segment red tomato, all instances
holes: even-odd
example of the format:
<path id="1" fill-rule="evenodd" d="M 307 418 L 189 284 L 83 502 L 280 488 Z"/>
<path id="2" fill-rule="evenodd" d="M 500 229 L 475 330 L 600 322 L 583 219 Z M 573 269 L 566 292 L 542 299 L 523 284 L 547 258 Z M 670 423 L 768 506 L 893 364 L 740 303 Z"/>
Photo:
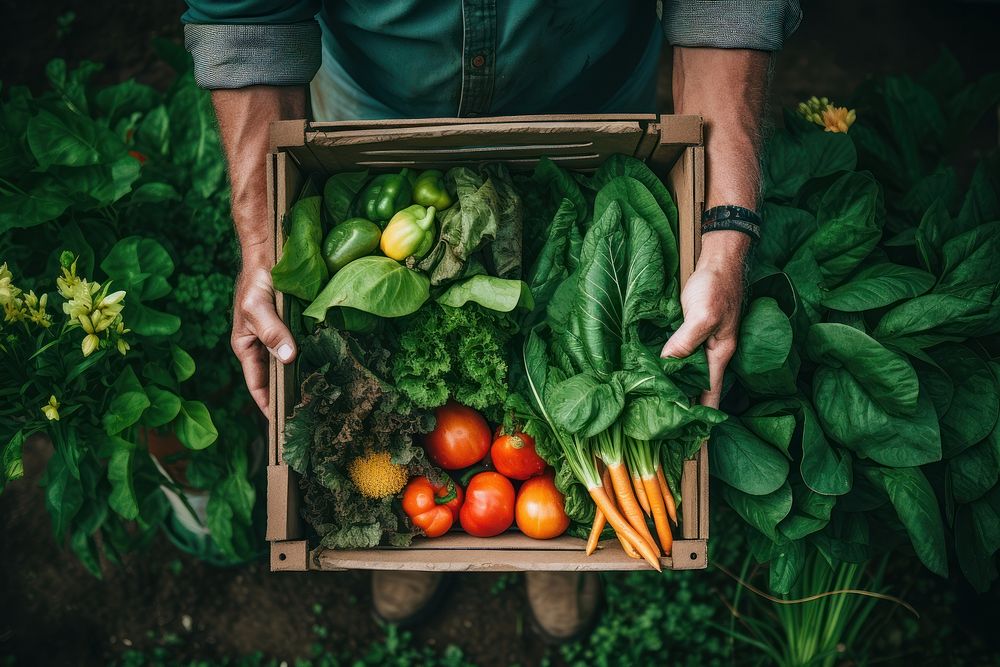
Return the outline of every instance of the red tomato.
<path id="1" fill-rule="evenodd" d="M 522 484 L 516 499 L 516 520 L 518 528 L 526 535 L 535 539 L 551 539 L 564 533 L 570 525 L 570 520 L 564 509 L 564 497 L 555 486 L 553 475 L 548 474 L 532 478 Z"/>
<path id="2" fill-rule="evenodd" d="M 523 480 L 544 473 L 546 463 L 536 452 L 535 443 L 532 437 L 520 432 L 507 435 L 499 435 L 494 442 L 491 449 L 491 458 L 497 471 L 512 479 Z"/>
<path id="3" fill-rule="evenodd" d="M 446 470 L 456 470 L 468 467 L 482 460 L 490 449 L 490 431 L 485 419 L 474 410 L 450 400 L 446 404 L 435 410 L 436 425 L 433 431 L 425 436 L 424 445 L 430 460 L 438 466 Z"/>
<path id="4" fill-rule="evenodd" d="M 478 537 L 491 537 L 502 533 L 512 525 L 514 517 L 515 494 L 513 486 L 507 478 L 497 472 L 482 472 L 472 478 L 466 488 L 466 498 L 459 515 L 462 528 L 471 535 Z"/>
<path id="5" fill-rule="evenodd" d="M 431 538 L 440 536 L 448 532 L 457 518 L 463 501 L 463 492 L 460 486 L 452 482 L 435 487 L 426 477 L 417 477 L 410 480 L 403 493 L 402 508 L 414 525 L 422 530 L 426 536 Z M 454 489 L 454 496 L 451 500 L 443 501 L 451 494 Z"/>

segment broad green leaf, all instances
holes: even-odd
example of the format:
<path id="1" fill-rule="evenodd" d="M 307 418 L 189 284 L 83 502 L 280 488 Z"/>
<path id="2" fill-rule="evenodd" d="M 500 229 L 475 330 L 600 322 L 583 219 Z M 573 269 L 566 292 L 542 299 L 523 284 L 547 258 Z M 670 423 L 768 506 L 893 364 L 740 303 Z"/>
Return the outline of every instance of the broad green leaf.
<path id="1" fill-rule="evenodd" d="M 661 210 L 666 216 L 673 234 L 677 234 L 677 209 L 672 197 L 660 178 L 643 162 L 633 157 L 620 154 L 614 154 L 604 161 L 590 181 L 590 187 L 598 191 L 618 176 L 627 176 L 641 183 L 654 198 Z M 647 217 L 647 222 L 653 223 Z"/>
<path id="2" fill-rule="evenodd" d="M 321 197 L 315 196 L 298 200 L 287 215 L 288 235 L 283 246 L 281 257 L 271 271 L 274 288 L 285 293 L 310 301 L 317 298 L 322 286 L 329 279 L 329 272 L 323 257 L 320 245 L 322 241 L 322 229 L 320 215 Z"/>
<path id="3" fill-rule="evenodd" d="M 792 507 L 792 492 L 790 486 L 786 480 L 776 491 L 763 495 L 753 495 L 742 492 L 728 485 L 723 486 L 723 496 L 727 503 L 750 525 L 774 541 L 778 541 L 777 525 L 788 515 Z"/>
<path id="4" fill-rule="evenodd" d="M 950 291 L 957 288 L 975 287 L 1000 283 L 1000 262 L 995 261 L 1000 255 L 1000 221 L 979 226 L 948 241 L 943 248 L 943 268 L 939 285 L 936 291 Z"/>
<path id="5" fill-rule="evenodd" d="M 1000 293 L 990 285 L 947 294 L 932 292 L 901 303 L 884 315 L 873 332 L 873 336 L 884 343 L 906 348 L 924 348 L 948 341 L 963 341 L 971 336 L 980 336 L 995 333 L 1000 326 Z"/>
<path id="6" fill-rule="evenodd" d="M 130 192 L 133 183 L 140 177 L 140 163 L 131 156 L 123 155 L 111 161 L 80 167 L 53 166 L 49 168 L 49 173 L 56 178 L 66 193 L 79 203 L 81 208 L 97 208 L 113 204 Z"/>
<path id="7" fill-rule="evenodd" d="M 887 263 L 879 263 L 864 269 L 849 281 L 828 292 L 821 302 L 825 307 L 848 312 L 857 312 L 881 308 L 902 300 L 918 296 L 924 293 L 934 285 L 936 279 L 932 274 L 909 266 Z"/>
<path id="8" fill-rule="evenodd" d="M 609 382 L 602 382 L 588 374 L 581 374 L 572 377 L 551 387 L 546 393 L 546 399 L 551 417 L 557 426 L 569 433 L 583 437 L 592 437 L 605 430 L 617 420 L 625 404 L 625 395 L 621 384 L 613 376 Z"/>
<path id="9" fill-rule="evenodd" d="M 948 461 L 947 471 L 956 503 L 966 504 L 981 498 L 995 486 L 1000 478 L 1000 436 L 994 436 L 996 443 L 985 441 L 971 447 Z"/>
<path id="10" fill-rule="evenodd" d="M 167 183 L 153 182 L 146 182 L 135 189 L 128 201 L 129 204 L 139 204 L 160 203 L 168 201 L 177 201 L 181 199 L 180 195 L 173 186 Z"/>
<path id="11" fill-rule="evenodd" d="M 792 348 L 793 331 L 788 318 L 772 297 L 754 299 L 740 326 L 739 343 L 731 366 L 744 385 L 753 393 L 768 395 L 783 395 L 794 394 L 796 390 L 795 380 L 798 370 L 799 360 Z"/>
<path id="12" fill-rule="evenodd" d="M 76 460 L 77 452 L 67 450 L 67 445 L 56 445 L 54 455 L 49 459 L 42 482 L 45 489 L 45 504 L 52 521 L 53 533 L 61 544 L 66 532 L 83 504 L 84 493 Z"/>
<path id="13" fill-rule="evenodd" d="M 764 224 L 760 241 L 755 249 L 755 260 L 776 268 L 783 267 L 805 240 L 818 229 L 814 215 L 807 211 L 795 207 L 782 205 L 771 202 L 765 202 L 760 213 Z"/>
<path id="14" fill-rule="evenodd" d="M 203 449 L 214 443 L 218 436 L 218 432 L 206 407 L 201 401 L 186 400 L 181 402 L 181 408 L 174 422 L 174 430 L 177 436 L 187 448 L 197 450 Z"/>
<path id="15" fill-rule="evenodd" d="M 350 217 L 351 207 L 355 198 L 368 179 L 368 170 L 357 172 L 343 172 L 335 174 L 328 178 L 324 186 L 323 197 L 323 206 L 331 225 L 337 225 Z"/>
<path id="16" fill-rule="evenodd" d="M 787 517 L 778 525 L 778 530 L 783 537 L 790 540 L 800 540 L 821 530 L 829 523 L 832 511 L 837 501 L 837 497 L 818 494 L 814 492 L 805 485 L 797 482 L 792 484 L 793 508 Z"/>
<path id="17" fill-rule="evenodd" d="M 146 112 L 159 104 L 160 96 L 155 89 L 130 79 L 121 83 L 109 86 L 98 91 L 94 98 L 98 106 L 107 117 L 112 125 L 120 118 L 124 117 L 136 112 Z"/>
<path id="18" fill-rule="evenodd" d="M 303 311 L 303 315 L 320 321 L 324 320 L 328 309 L 337 306 L 350 307 L 382 317 L 401 317 L 416 312 L 429 298 L 430 281 L 424 274 L 410 269 L 390 258 L 378 256 L 370 256 L 355 260 L 336 273 L 311 304 Z"/>
<path id="19" fill-rule="evenodd" d="M 122 312 L 122 316 L 127 327 L 140 336 L 169 336 L 176 333 L 182 327 L 180 318 L 172 314 L 162 312 L 148 307 L 139 302 L 129 300 L 126 295 L 125 306 Z"/>
<path id="20" fill-rule="evenodd" d="M 563 199 L 547 229 L 545 240 L 529 273 L 530 277 L 528 281 L 537 308 L 544 312 L 558 287 L 566 278 L 569 272 L 568 250 L 569 246 L 569 229 L 576 224 L 576 211 L 572 201 Z"/>
<path id="21" fill-rule="evenodd" d="M 970 231 L 979 225 L 1000 220 L 1000 184 L 998 184 L 998 160 L 995 156 L 980 162 L 977 166 L 961 209 L 955 221 L 953 232 L 948 237 Z"/>
<path id="22" fill-rule="evenodd" d="M 967 506 L 960 506 L 956 512 L 954 525 L 955 539 L 955 549 L 959 565 L 964 575 L 976 590 L 981 593 L 986 593 L 998 575 L 994 557 L 995 547 L 992 551 L 986 543 L 992 535 L 1000 534 L 1000 516 L 989 503 L 979 501 Z"/>
<path id="23" fill-rule="evenodd" d="M 452 284 L 436 300 L 444 306 L 460 307 L 471 301 L 491 310 L 502 312 L 510 312 L 519 307 L 530 310 L 534 307 L 531 291 L 525 281 L 504 279 L 480 274 Z"/>
<path id="24" fill-rule="evenodd" d="M 0 234 L 10 229 L 32 227 L 57 218 L 61 215 L 73 204 L 73 200 L 55 180 L 47 178 L 25 192 L 8 192 L 0 200 Z"/>
<path id="25" fill-rule="evenodd" d="M 194 375 L 196 368 L 194 360 L 185 350 L 176 345 L 171 345 L 170 351 L 171 359 L 171 368 L 175 376 L 179 382 L 183 382 Z"/>
<path id="26" fill-rule="evenodd" d="M 166 107 L 161 105 L 157 107 L 145 115 L 140 122 L 135 134 L 136 146 L 141 149 L 148 151 L 151 155 L 164 155 L 168 153 L 170 146 L 170 123 Z"/>
<path id="27" fill-rule="evenodd" d="M 42 110 L 29 121 L 26 139 L 31 150 L 40 167 L 44 169 L 54 165 L 77 167 L 97 164 L 102 161 L 119 157 L 125 153 L 124 144 L 107 129 L 88 117 L 62 109 L 58 113 Z"/>
<path id="28" fill-rule="evenodd" d="M 952 458 L 974 444 L 983 440 L 993 431 L 1000 415 L 1000 387 L 988 363 L 968 347 L 961 345 L 941 345 L 928 352 L 941 369 L 951 378 L 954 389 L 948 408 L 940 418 L 940 429 L 945 458 Z"/>
<path id="29" fill-rule="evenodd" d="M 917 466 L 941 460 L 941 437 L 933 404 L 925 391 L 919 393 L 915 409 L 911 415 L 900 415 L 887 412 L 847 369 L 823 366 L 815 372 L 812 397 L 823 429 L 831 438 L 864 458 L 869 458 L 883 466 L 902 467 Z"/>
<path id="30" fill-rule="evenodd" d="M 941 199 L 935 199 L 926 209 L 921 218 L 915 234 L 916 245 L 923 265 L 928 271 L 939 272 L 942 264 L 942 247 L 951 227 L 952 222 L 945 202 Z"/>
<path id="31" fill-rule="evenodd" d="M 133 478 L 133 462 L 135 451 L 135 444 L 116 436 L 112 436 L 108 439 L 111 451 L 108 461 L 107 476 L 111 486 L 111 491 L 108 501 L 110 508 L 124 518 L 130 520 L 139 517 L 139 508 Z"/>
<path id="32" fill-rule="evenodd" d="M 611 202 L 616 201 L 622 210 L 623 218 L 627 221 L 636 216 L 641 217 L 656 235 L 662 255 L 662 266 L 673 267 L 679 265 L 676 232 L 677 216 L 673 202 L 662 183 L 645 165 L 639 164 L 646 175 L 644 182 L 630 176 L 621 176 L 611 179 L 598 190 L 594 204 L 594 218 L 595 222 L 601 218 Z M 650 185 L 654 182 L 658 195 L 654 194 Z"/>
<path id="33" fill-rule="evenodd" d="M 149 428 L 157 428 L 165 425 L 172 421 L 179 413 L 181 406 L 181 398 L 174 393 L 153 385 L 145 387 L 145 392 L 151 404 L 142 415 L 142 423 Z"/>
<path id="34" fill-rule="evenodd" d="M 941 576 L 947 576 L 948 566 L 943 524 L 934 492 L 922 471 L 915 467 L 887 468 L 883 467 L 861 466 L 861 472 L 872 484 L 886 492 L 909 536 L 916 554 L 927 568 Z"/>
<path id="35" fill-rule="evenodd" d="M 115 288 L 131 291 L 135 288 L 141 288 L 144 282 L 154 275 L 166 279 L 173 274 L 175 266 L 165 247 L 154 239 L 135 236 L 131 236 L 118 240 L 101 263 L 101 268 L 115 283 Z"/>
<path id="36" fill-rule="evenodd" d="M 808 402 L 802 401 L 802 451 L 800 463 L 800 473 L 806 485 L 818 494 L 831 495 L 843 495 L 851 490 L 853 483 L 852 459 L 849 453 L 831 445 L 821 427 L 817 416 Z"/>
<path id="37" fill-rule="evenodd" d="M 775 132 L 768 145 L 764 161 L 764 188 L 769 198 L 789 200 L 795 197 L 803 185 L 810 179 L 855 169 L 857 156 L 851 137 L 845 134 L 821 132 L 804 133 L 796 136 L 786 131 Z"/>
<path id="38" fill-rule="evenodd" d="M 809 329 L 806 345 L 811 357 L 816 361 L 832 368 L 841 368 L 847 371 L 875 404 L 887 412 L 898 415 L 911 414 L 916 408 L 919 389 L 917 374 L 906 358 L 886 348 L 873 338 L 853 327 L 841 324 L 823 323 L 814 325 Z"/>
<path id="39" fill-rule="evenodd" d="M 118 434 L 137 423 L 143 413 L 149 406 L 150 402 L 139 380 L 130 366 L 126 366 L 109 389 L 111 398 L 107 409 L 102 418 L 102 423 L 107 434 L 113 436 Z"/>
<path id="40" fill-rule="evenodd" d="M 796 413 L 800 402 L 794 399 L 790 401 L 778 400 L 754 404 L 740 416 L 741 422 L 752 432 L 765 441 L 781 450 L 787 455 L 797 427 Z"/>
<path id="41" fill-rule="evenodd" d="M 204 197 L 208 197 L 224 184 L 225 164 L 218 135 L 215 116 L 208 92 L 197 88 L 191 75 L 185 75 L 175 86 L 175 93 L 167 105 L 174 163 L 190 169 L 192 188 Z"/>
<path id="42" fill-rule="evenodd" d="M 772 593 L 780 595 L 788 594 L 792 587 L 799 578 L 805 566 L 805 543 L 796 540 L 782 543 L 773 554 L 769 567 L 769 586 Z"/>
<path id="43" fill-rule="evenodd" d="M 701 441 L 708 437 L 712 425 L 723 422 L 726 418 L 725 413 L 706 406 L 698 405 L 690 405 L 659 394 L 648 396 L 635 396 L 628 400 L 621 423 L 625 434 L 637 440 L 671 440 L 696 450 Z"/>
<path id="44" fill-rule="evenodd" d="M 713 429 L 711 441 L 708 448 L 710 459 L 709 469 L 713 475 L 740 491 L 752 495 L 766 495 L 777 491 L 786 481 L 789 470 L 788 460 L 778 449 L 768 444 L 734 421 L 729 420 L 718 425 Z"/>

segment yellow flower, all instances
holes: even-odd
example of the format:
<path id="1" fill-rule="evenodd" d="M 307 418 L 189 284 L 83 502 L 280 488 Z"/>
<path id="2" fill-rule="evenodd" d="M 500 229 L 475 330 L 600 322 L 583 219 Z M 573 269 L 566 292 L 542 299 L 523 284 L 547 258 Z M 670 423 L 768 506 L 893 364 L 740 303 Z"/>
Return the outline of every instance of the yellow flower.
<path id="1" fill-rule="evenodd" d="M 22 299 L 15 297 L 3 303 L 4 316 L 4 320 L 11 323 L 20 321 L 24 319 L 27 311 L 23 307 Z"/>
<path id="2" fill-rule="evenodd" d="M 130 329 L 125 328 L 122 320 L 119 316 L 116 321 L 116 327 L 114 331 L 117 336 L 116 346 L 121 355 L 125 356 L 127 351 L 130 349 L 130 345 L 125 341 L 124 336 L 125 334 L 130 333 Z"/>
<path id="3" fill-rule="evenodd" d="M 856 114 L 855 110 L 849 110 L 845 107 L 831 107 L 826 108 L 822 113 L 822 120 L 826 132 L 834 132 L 847 133 L 850 127 L 856 119 Z"/>
<path id="4" fill-rule="evenodd" d="M 99 348 L 100 338 L 95 334 L 91 333 L 85 336 L 81 344 L 82 354 L 87 357 Z"/>
<path id="5" fill-rule="evenodd" d="M 93 302 L 92 295 L 100 289 L 99 283 L 89 283 L 84 279 L 80 279 L 72 288 L 69 294 L 62 295 L 68 300 L 62 304 L 63 310 L 69 317 L 71 321 L 78 319 L 81 314 L 89 315 L 93 308 Z"/>
<path id="6" fill-rule="evenodd" d="M 51 395 L 47 404 L 42 406 L 41 410 L 47 419 L 51 421 L 57 421 L 60 419 L 58 409 L 60 404 L 54 395 Z"/>
<path id="7" fill-rule="evenodd" d="M 61 296 L 67 300 L 73 298 L 77 286 L 81 283 L 81 279 L 76 274 L 77 262 L 74 257 L 69 267 L 62 266 L 62 276 L 57 277 L 56 282 L 58 290 Z"/>
<path id="8" fill-rule="evenodd" d="M 12 280 L 13 276 L 9 270 L 6 263 L 0 265 L 0 305 L 6 306 L 13 301 L 17 300 L 21 293 L 20 289 L 13 285 Z"/>
<path id="9" fill-rule="evenodd" d="M 44 328 L 48 328 L 51 324 L 51 319 L 46 311 L 48 294 L 43 294 L 39 299 L 32 290 L 24 298 L 27 314 L 31 322 Z"/>

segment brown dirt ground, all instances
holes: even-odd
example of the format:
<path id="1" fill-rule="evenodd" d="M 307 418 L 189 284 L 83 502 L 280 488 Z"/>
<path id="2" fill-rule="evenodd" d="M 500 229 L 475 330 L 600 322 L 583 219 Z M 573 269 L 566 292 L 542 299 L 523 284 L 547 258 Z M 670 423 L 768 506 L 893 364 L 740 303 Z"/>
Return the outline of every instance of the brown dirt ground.
<path id="1" fill-rule="evenodd" d="M 270 574 L 264 563 L 237 569 L 213 568 L 178 552 L 163 538 L 146 553 L 130 558 L 123 568 L 107 570 L 104 581 L 92 578 L 73 557 L 55 546 L 37 480 L 45 454 L 35 450 L 28 452 L 26 479 L 11 486 L 0 499 L 0 657 L 14 655 L 18 664 L 100 664 L 126 646 L 149 647 L 182 639 L 188 656 L 237 655 L 257 650 L 287 659 L 306 655 L 315 638 L 313 624 L 325 625 L 339 648 L 360 648 L 382 634 L 369 615 L 367 578 L 360 573 Z M 772 91 L 775 110 L 814 94 L 843 98 L 865 77 L 887 73 L 917 73 L 933 61 L 942 45 L 949 47 L 971 75 L 980 75 L 1000 65 L 1000 42 L 993 33 L 1000 24 L 1000 5 L 996 2 L 909 2 L 905 0 L 824 2 L 803 0 L 806 21 L 778 59 Z M 0 0 L 0 77 L 5 85 L 23 82 L 35 88 L 44 87 L 44 64 L 57 55 L 73 63 L 85 58 L 107 63 L 99 80 L 109 83 L 132 77 L 153 85 L 164 85 L 172 76 L 150 47 L 154 36 L 180 41 L 181 1 L 159 0 L 140 3 Z M 501 575 L 462 576 L 447 608 L 431 628 L 416 631 L 418 641 L 440 645 L 456 642 L 472 660 L 484 665 L 535 664 L 544 649 L 524 628 L 522 587 L 511 585 L 493 595 Z M 66 35 L 57 38 L 56 19 L 71 10 L 77 14 Z M 980 133 L 981 146 L 996 145 L 997 127 L 995 118 Z M 660 88 L 663 110 L 669 108 L 669 85 L 666 77 Z M 488 600 L 489 625 L 471 622 L 484 613 L 482 600 Z M 317 603 L 327 610 L 317 617 L 312 610 Z M 191 631 L 184 630 L 182 618 L 191 617 Z"/>

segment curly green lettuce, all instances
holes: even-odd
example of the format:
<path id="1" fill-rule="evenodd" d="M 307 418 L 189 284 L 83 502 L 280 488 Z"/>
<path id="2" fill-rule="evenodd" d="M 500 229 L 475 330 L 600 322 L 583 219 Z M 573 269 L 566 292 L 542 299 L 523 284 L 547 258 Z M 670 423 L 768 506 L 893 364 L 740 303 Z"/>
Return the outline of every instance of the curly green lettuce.
<path id="1" fill-rule="evenodd" d="M 431 409 L 444 404 L 450 397 L 495 419 L 500 415 L 508 390 L 508 370 L 506 346 L 517 327 L 509 315 L 487 310 L 472 304 L 454 308 L 431 302 L 406 321 L 399 340 L 399 349 L 394 353 L 392 370 L 395 386 L 418 408 Z"/>

